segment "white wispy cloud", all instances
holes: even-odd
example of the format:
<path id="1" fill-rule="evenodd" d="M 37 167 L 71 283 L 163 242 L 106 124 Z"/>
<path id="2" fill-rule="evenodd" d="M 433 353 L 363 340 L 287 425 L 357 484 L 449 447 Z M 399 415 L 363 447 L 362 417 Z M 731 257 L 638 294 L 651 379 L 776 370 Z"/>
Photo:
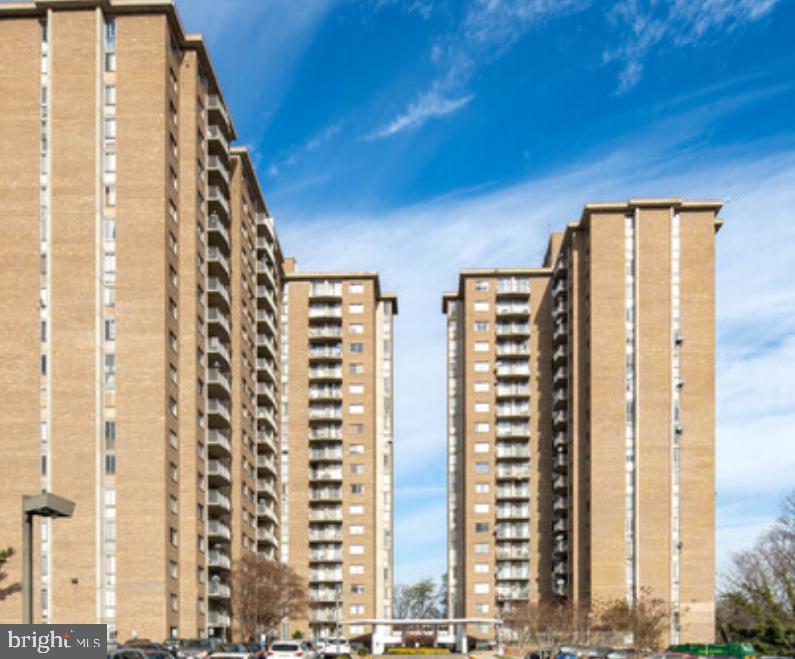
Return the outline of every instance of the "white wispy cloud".
<path id="1" fill-rule="evenodd" d="M 303 157 L 312 153 L 327 143 L 340 133 L 343 121 L 336 121 L 302 144 L 293 147 L 277 155 L 268 166 L 267 172 L 270 177 L 274 177 L 279 175 L 283 169 L 293 166 Z"/>
<path id="2" fill-rule="evenodd" d="M 653 54 L 671 47 L 691 46 L 704 40 L 729 33 L 770 13 L 780 0 L 664 0 L 620 0 L 607 11 L 609 22 L 618 31 L 619 45 L 605 50 L 603 56 L 604 63 L 617 62 L 619 67 L 617 94 L 623 94 L 636 86 L 643 76 L 645 60 Z"/>
<path id="3" fill-rule="evenodd" d="M 365 140 L 373 140 L 391 136 L 399 132 L 419 127 L 430 119 L 441 117 L 453 113 L 467 105 L 473 98 L 472 94 L 456 98 L 450 98 L 443 96 L 438 90 L 432 90 L 423 94 L 412 103 L 400 114 L 383 127 L 367 136 Z"/>
<path id="4" fill-rule="evenodd" d="M 504 56 L 529 29 L 547 19 L 567 12 L 584 4 L 588 0 L 470 0 L 455 30 L 438 38 L 431 48 L 429 62 L 437 71 L 435 77 L 411 103 L 385 124 L 365 137 L 370 140 L 385 138 L 422 125 L 429 119 L 447 116 L 468 104 L 474 97 L 468 87 L 477 70 Z"/>

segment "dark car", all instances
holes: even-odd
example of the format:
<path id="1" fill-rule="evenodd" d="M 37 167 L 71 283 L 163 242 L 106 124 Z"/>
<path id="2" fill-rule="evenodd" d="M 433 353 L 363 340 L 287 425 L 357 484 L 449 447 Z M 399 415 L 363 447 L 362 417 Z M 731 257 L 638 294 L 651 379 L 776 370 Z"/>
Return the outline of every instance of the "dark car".
<path id="1" fill-rule="evenodd" d="M 264 646 L 261 642 L 255 641 L 249 641 L 244 644 L 247 651 L 252 654 L 258 659 L 263 659 L 266 655 L 266 650 Z"/>
<path id="2" fill-rule="evenodd" d="M 177 652 L 178 659 L 207 659 L 213 651 L 217 649 L 219 641 L 215 639 L 203 638 L 205 639 L 186 639 Z"/>

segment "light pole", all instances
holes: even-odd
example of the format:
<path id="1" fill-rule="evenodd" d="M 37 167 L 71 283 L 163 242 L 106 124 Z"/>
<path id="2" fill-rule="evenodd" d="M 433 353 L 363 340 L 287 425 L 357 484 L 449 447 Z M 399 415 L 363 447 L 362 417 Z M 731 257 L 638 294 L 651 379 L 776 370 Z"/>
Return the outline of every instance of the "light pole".
<path id="1" fill-rule="evenodd" d="M 44 492 L 40 495 L 30 496 L 23 495 L 22 500 L 23 526 L 23 624 L 32 624 L 33 616 L 33 559 L 32 555 L 33 537 L 33 517 L 37 516 L 50 518 L 71 517 L 76 503 L 48 492 Z"/>

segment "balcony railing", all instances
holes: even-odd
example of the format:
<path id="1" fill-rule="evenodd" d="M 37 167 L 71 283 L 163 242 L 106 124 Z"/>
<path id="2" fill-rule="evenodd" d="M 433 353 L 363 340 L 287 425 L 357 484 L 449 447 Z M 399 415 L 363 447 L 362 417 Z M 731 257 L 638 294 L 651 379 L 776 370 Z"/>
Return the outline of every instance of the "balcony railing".
<path id="1" fill-rule="evenodd" d="M 342 469 L 317 469 L 315 470 L 310 470 L 309 475 L 309 480 L 342 481 L 343 477 Z"/>
<path id="2" fill-rule="evenodd" d="M 211 506 L 216 506 L 228 511 L 231 509 L 231 504 L 230 500 L 227 496 L 216 490 L 211 488 L 208 493 L 208 504 Z"/>
<path id="3" fill-rule="evenodd" d="M 218 232 L 225 240 L 228 247 L 231 244 L 229 234 L 227 228 L 216 213 L 211 213 L 208 222 L 208 227 L 210 231 Z"/>
<path id="4" fill-rule="evenodd" d="M 496 348 L 496 353 L 498 356 L 509 355 L 518 355 L 522 356 L 529 355 L 530 351 L 530 346 L 529 342 L 498 342 Z"/>
<path id="5" fill-rule="evenodd" d="M 231 474 L 229 468 L 223 463 L 216 459 L 211 459 L 207 461 L 207 472 L 209 476 L 221 477 L 228 482 L 231 482 Z"/>
<path id="6" fill-rule="evenodd" d="M 310 570 L 309 579 L 310 582 L 315 581 L 315 582 L 324 581 L 330 581 L 334 582 L 343 580 L 343 572 L 340 570 Z"/>
<path id="7" fill-rule="evenodd" d="M 217 550 L 212 550 L 208 553 L 207 562 L 208 566 L 226 569 L 230 569 L 231 565 L 231 560 L 227 555 Z"/>
<path id="8" fill-rule="evenodd" d="M 230 268 L 228 260 L 221 250 L 215 246 L 209 246 L 207 249 L 208 262 L 220 264 L 229 277 L 230 272 Z"/>
<path id="9" fill-rule="evenodd" d="M 496 311 L 497 316 L 517 315 L 522 316 L 529 315 L 530 311 L 529 305 L 525 304 L 497 304 Z"/>
<path id="10" fill-rule="evenodd" d="M 343 516 L 341 508 L 334 508 L 330 510 L 324 509 L 310 509 L 309 516 L 309 521 L 329 521 L 327 522 L 342 521 Z"/>
<path id="11" fill-rule="evenodd" d="M 311 305 L 309 308 L 309 318 L 342 318 L 342 307 L 339 305 Z"/>
<path id="12" fill-rule="evenodd" d="M 496 372 L 498 376 L 530 376 L 530 370 L 529 365 L 520 363 L 507 362 L 503 363 L 498 362 Z"/>
<path id="13" fill-rule="evenodd" d="M 528 384 L 524 383 L 510 383 L 512 384 L 499 383 L 496 391 L 497 397 L 507 398 L 508 397 L 526 397 L 530 395 L 530 388 Z"/>
<path id="14" fill-rule="evenodd" d="M 210 125 L 208 128 L 208 138 L 216 141 L 222 146 L 224 151 L 228 152 L 229 148 L 229 144 L 227 139 L 222 130 L 218 126 Z"/>
<path id="15" fill-rule="evenodd" d="M 342 430 L 336 426 L 332 428 L 328 427 L 314 427 L 309 429 L 309 438 L 313 440 L 342 440 Z"/>
<path id="16" fill-rule="evenodd" d="M 309 531 L 309 540 L 313 542 L 341 542 L 343 538 L 343 534 L 341 530 L 334 530 L 330 529 L 326 530 L 316 530 L 314 529 Z"/>
<path id="17" fill-rule="evenodd" d="M 496 499 L 508 499 L 519 498 L 519 499 L 530 498 L 529 488 L 505 486 L 500 486 L 496 488 Z"/>
<path id="18" fill-rule="evenodd" d="M 222 159 L 216 155 L 209 155 L 207 162 L 208 169 L 212 172 L 217 172 L 225 182 L 228 187 L 230 179 L 228 168 Z"/>
<path id="19" fill-rule="evenodd" d="M 208 525 L 208 536 L 215 537 L 221 537 L 227 539 L 227 540 L 231 538 L 231 532 L 230 527 L 218 520 L 209 520 Z"/>
<path id="20" fill-rule="evenodd" d="M 328 407 L 318 407 L 310 406 L 308 415 L 310 419 L 342 419 L 342 409 L 340 406 Z"/>
<path id="21" fill-rule="evenodd" d="M 258 527 L 256 535 L 257 535 L 257 540 L 267 542 L 271 544 L 277 544 L 277 540 L 275 534 L 271 531 L 267 529 L 262 527 Z"/>
<path id="22" fill-rule="evenodd" d="M 497 458 L 529 458 L 530 454 L 529 447 L 525 446 L 502 446 L 498 445 L 496 451 Z"/>
<path id="23" fill-rule="evenodd" d="M 227 392 L 231 392 L 231 384 L 226 374 L 217 368 L 208 368 L 208 383 L 222 386 Z"/>
<path id="24" fill-rule="evenodd" d="M 529 526 L 525 524 L 520 525 L 504 524 L 497 524 L 495 531 L 496 538 L 501 539 L 529 539 Z"/>
<path id="25" fill-rule="evenodd" d="M 340 338 L 342 335 L 342 330 L 340 326 L 336 325 L 322 325 L 318 326 L 309 327 L 308 338 Z"/>
<path id="26" fill-rule="evenodd" d="M 208 344 L 208 352 L 218 354 L 224 358 L 227 364 L 231 364 L 231 355 L 227 346 L 217 337 L 209 337 Z"/>
<path id="27" fill-rule="evenodd" d="M 310 298 L 325 297 L 342 297 L 342 283 L 313 283 L 310 288 L 309 296 Z"/>
<path id="28" fill-rule="evenodd" d="M 529 558 L 530 553 L 529 548 L 526 544 L 518 543 L 504 543 L 506 544 L 496 546 L 496 555 L 497 559 L 510 560 L 520 560 Z"/>
<path id="29" fill-rule="evenodd" d="M 496 506 L 496 517 L 499 519 L 527 519 L 529 516 L 529 506 Z"/>
<path id="30" fill-rule="evenodd" d="M 314 489 L 310 490 L 309 497 L 310 501 L 338 501 L 342 500 L 342 489 Z"/>
<path id="31" fill-rule="evenodd" d="M 530 415 L 530 408 L 529 404 L 522 404 L 520 405 L 498 405 L 496 408 L 496 413 L 497 417 L 526 417 Z"/>
<path id="32" fill-rule="evenodd" d="M 342 359 L 342 350 L 341 346 L 331 346 L 321 347 L 315 346 L 310 348 L 309 353 L 309 358 L 323 358 Z"/>
<path id="33" fill-rule="evenodd" d="M 501 464 L 497 466 L 496 474 L 498 478 L 529 478 L 529 467 L 526 465 L 519 465 Z"/>
<path id="34" fill-rule="evenodd" d="M 497 336 L 522 336 L 530 334 L 530 325 L 526 323 L 498 323 L 496 326 L 496 332 Z"/>
<path id="35" fill-rule="evenodd" d="M 231 415 L 229 410 L 226 405 L 222 403 L 219 399 L 213 398 L 208 398 L 208 410 L 210 414 L 215 414 L 226 420 L 229 423 L 231 419 Z"/>
<path id="36" fill-rule="evenodd" d="M 218 309 L 214 307 L 210 307 L 207 314 L 207 318 L 210 323 L 216 323 L 225 329 L 227 335 L 231 337 L 231 328 L 227 316 Z"/>
<path id="37" fill-rule="evenodd" d="M 528 437 L 530 433 L 529 425 L 524 423 L 504 424 L 497 424 L 496 431 L 496 437 Z"/>
<path id="38" fill-rule="evenodd" d="M 315 368 L 310 368 L 309 373 L 309 379 L 342 379 L 342 367 L 326 368 Z"/>
<path id="39" fill-rule="evenodd" d="M 229 614 L 210 611 L 207 618 L 209 626 L 214 627 L 230 627 L 231 621 Z"/>
<path id="40" fill-rule="evenodd" d="M 520 293 L 530 293 L 530 285 L 528 279 L 502 279 L 497 282 L 497 294 Z"/>
<path id="41" fill-rule="evenodd" d="M 223 190 L 219 187 L 215 185 L 211 185 L 207 187 L 208 195 L 208 200 L 216 203 L 220 205 L 229 217 L 230 211 L 229 202 Z"/>
<path id="42" fill-rule="evenodd" d="M 217 294 L 229 305 L 230 303 L 230 299 L 229 290 L 226 284 L 216 277 L 209 277 L 207 281 L 207 287 L 208 293 Z"/>
<path id="43" fill-rule="evenodd" d="M 229 453 L 231 449 L 230 441 L 228 437 L 220 431 L 215 429 L 209 429 L 207 433 L 208 446 L 222 447 Z"/>
<path id="44" fill-rule="evenodd" d="M 216 583 L 211 581 L 208 585 L 208 596 L 218 598 L 228 599 L 231 593 L 230 588 L 227 584 L 220 583 Z M 227 621 L 227 625 L 229 624 Z"/>

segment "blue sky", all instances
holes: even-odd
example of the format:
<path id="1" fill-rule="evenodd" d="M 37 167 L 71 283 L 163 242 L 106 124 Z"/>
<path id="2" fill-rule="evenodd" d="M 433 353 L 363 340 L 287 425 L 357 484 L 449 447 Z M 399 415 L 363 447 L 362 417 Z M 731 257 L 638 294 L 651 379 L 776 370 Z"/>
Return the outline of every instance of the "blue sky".
<path id="1" fill-rule="evenodd" d="M 445 332 L 439 308 L 442 291 L 454 288 L 461 267 L 527 266 L 539 264 L 548 232 L 577 217 L 584 202 L 645 196 L 727 198 L 718 245 L 718 552 L 721 565 L 730 552 L 745 546 L 778 514 L 778 501 L 795 483 L 795 216 L 795 2 L 788 0 L 335 0 L 177 0 L 187 29 L 205 34 L 241 140 L 251 148 L 285 251 L 296 256 L 302 269 L 373 269 L 381 271 L 384 287 L 399 293 L 401 312 L 396 324 L 396 578 L 401 583 L 445 571 Z"/>

